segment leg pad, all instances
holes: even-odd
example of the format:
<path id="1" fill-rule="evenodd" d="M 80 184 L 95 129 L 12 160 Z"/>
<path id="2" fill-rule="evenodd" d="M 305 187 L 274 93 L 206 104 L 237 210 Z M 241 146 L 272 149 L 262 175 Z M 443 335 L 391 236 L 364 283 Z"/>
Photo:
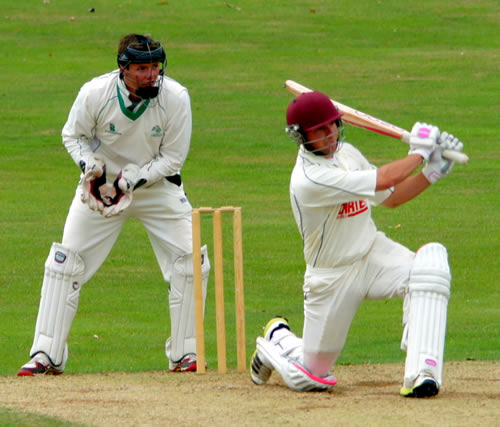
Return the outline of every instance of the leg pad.
<path id="1" fill-rule="evenodd" d="M 177 259 L 174 264 L 171 278 L 169 296 L 171 327 L 171 337 L 167 339 L 165 349 L 167 357 L 171 363 L 179 361 L 182 357 L 189 353 L 196 354 L 196 339 L 194 305 L 194 289 L 192 253 Z M 207 247 L 203 245 L 202 250 L 202 258 L 203 296 L 204 302 L 206 297 L 208 281 L 210 269 L 210 264 L 208 256 Z"/>
<path id="2" fill-rule="evenodd" d="M 441 385 L 442 380 L 445 334 L 447 319 L 447 307 L 450 294 L 450 286 L 451 278 L 446 248 L 438 243 L 431 243 L 421 247 L 416 254 L 410 275 L 407 309 L 405 316 L 407 320 L 402 342 L 402 348 L 407 350 L 405 369 L 404 387 L 411 388 L 418 375 L 429 375 Z"/>
<path id="3" fill-rule="evenodd" d="M 84 262 L 78 254 L 67 247 L 57 243 L 53 243 L 45 265 L 45 273 L 41 293 L 41 297 L 33 345 L 31 349 L 31 357 L 40 352 L 46 353 L 54 367 L 60 367 L 63 371 L 67 358 L 67 339 L 78 305 L 84 274 Z"/>

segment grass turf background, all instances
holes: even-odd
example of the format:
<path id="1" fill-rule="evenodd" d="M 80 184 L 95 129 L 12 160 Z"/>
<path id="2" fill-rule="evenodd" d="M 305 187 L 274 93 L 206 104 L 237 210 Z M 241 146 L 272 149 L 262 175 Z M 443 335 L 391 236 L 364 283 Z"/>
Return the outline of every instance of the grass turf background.
<path id="1" fill-rule="evenodd" d="M 498 177 L 499 9 L 496 1 L 427 1 L 402 3 L 394 0 L 318 2 L 214 1 L 27 1 L 22 4 L 1 0 L 2 53 L 0 90 L 2 134 L 0 141 L 0 274 L 0 375 L 13 375 L 27 359 L 36 320 L 44 262 L 52 242 L 60 240 L 66 215 L 78 178 L 78 170 L 61 144 L 60 132 L 79 87 L 86 81 L 115 67 L 117 41 L 128 32 L 150 33 L 165 44 L 168 60 L 167 74 L 190 88 L 194 121 L 191 151 L 182 173 L 192 206 L 237 204 L 243 207 L 247 349 L 249 356 L 263 324 L 276 312 L 287 316 L 298 333 L 302 326 L 302 278 L 304 267 L 299 236 L 289 208 L 288 181 L 297 149 L 284 133 L 284 111 L 292 97 L 282 88 L 285 79 L 292 79 L 375 116 L 409 129 L 416 120 L 433 123 L 461 137 L 472 162 L 467 166 L 456 166 L 450 177 L 442 181 L 414 201 L 396 210 L 376 209 L 373 215 L 380 230 L 414 250 L 427 241 L 440 241 L 448 247 L 453 274 L 446 351 L 447 360 L 499 359 L 498 236 L 499 181 Z M 83 290 L 78 314 L 70 335 L 69 373 L 161 370 L 166 368 L 163 345 L 169 330 L 167 292 L 142 225 L 135 220 L 127 224 L 108 260 Z M 401 301 L 377 301 L 363 304 L 355 319 L 339 364 L 397 362 L 405 359 L 399 349 Z M 377 166 L 405 155 L 408 147 L 394 140 L 348 126 L 347 137 Z M 231 267 L 228 261 L 227 291 L 228 361 L 235 367 L 234 322 L 231 285 Z M 206 338 L 209 367 L 216 367 L 213 292 L 208 299 Z M 209 220 L 204 220 L 206 241 L 210 244 Z"/>

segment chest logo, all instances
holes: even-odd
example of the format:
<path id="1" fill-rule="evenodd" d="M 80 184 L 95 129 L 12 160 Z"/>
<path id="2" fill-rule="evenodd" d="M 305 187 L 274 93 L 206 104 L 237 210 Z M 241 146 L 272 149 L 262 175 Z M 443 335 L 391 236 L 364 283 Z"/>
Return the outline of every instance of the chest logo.
<path id="1" fill-rule="evenodd" d="M 152 130 L 151 136 L 154 137 L 161 137 L 162 135 L 162 130 L 160 126 L 157 125 L 153 127 Z"/>
<path id="2" fill-rule="evenodd" d="M 355 216 L 360 214 L 368 210 L 368 204 L 363 200 L 358 200 L 360 201 L 348 202 L 343 204 L 337 216 L 338 219 L 341 219 Z"/>
<path id="3" fill-rule="evenodd" d="M 121 135 L 121 133 L 116 131 L 116 127 L 114 123 L 110 122 L 107 129 L 106 130 L 107 133 L 115 134 L 117 135 Z"/>

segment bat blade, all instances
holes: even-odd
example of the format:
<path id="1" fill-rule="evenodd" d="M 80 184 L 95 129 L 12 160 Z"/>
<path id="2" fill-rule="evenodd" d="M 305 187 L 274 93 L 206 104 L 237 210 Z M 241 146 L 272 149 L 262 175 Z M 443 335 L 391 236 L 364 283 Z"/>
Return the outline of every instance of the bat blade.
<path id="1" fill-rule="evenodd" d="M 330 100 L 343 115 L 342 120 L 352 125 L 374 132 L 398 139 L 409 144 L 410 133 L 404 129 L 343 104 L 332 99 Z M 463 153 L 451 150 L 443 150 L 443 157 L 461 164 L 466 164 L 469 160 L 468 156 Z M 312 90 L 292 80 L 287 80 L 284 87 L 296 96 L 304 93 L 311 92 Z"/>

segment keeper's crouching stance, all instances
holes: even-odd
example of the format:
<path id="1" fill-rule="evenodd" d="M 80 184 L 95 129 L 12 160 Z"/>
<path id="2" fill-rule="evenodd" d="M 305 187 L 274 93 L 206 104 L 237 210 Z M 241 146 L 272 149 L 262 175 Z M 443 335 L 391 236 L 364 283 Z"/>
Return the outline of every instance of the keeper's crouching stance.
<path id="1" fill-rule="evenodd" d="M 18 376 L 59 374 L 64 371 L 68 357 L 67 339 L 77 310 L 81 288 L 105 262 L 127 219 L 135 218 L 144 225 L 164 279 L 169 285 L 171 335 L 165 346 L 170 370 L 176 372 L 196 371 L 196 349 L 194 319 L 192 255 L 192 208 L 185 193 L 180 173 L 189 151 L 192 128 L 192 117 L 189 93 L 185 87 L 165 75 L 166 54 L 161 44 L 150 37 L 131 33 L 120 39 L 117 58 L 118 69 L 94 79 L 83 85 L 74 103 L 62 132 L 63 144 L 82 173 L 67 217 L 61 242 L 52 245 L 46 264 L 34 339 L 30 354 L 31 359 L 18 370 Z M 203 285 L 206 289 L 210 265 L 206 248 L 202 248 Z M 133 279 L 123 285 L 129 287 L 134 286 Z"/>
<path id="2" fill-rule="evenodd" d="M 353 146 L 343 141 L 343 126 L 340 114 L 327 96 L 316 91 L 300 95 L 291 102 L 287 111 L 287 132 L 300 148 L 290 182 L 290 197 L 293 213 L 304 244 L 304 256 L 307 268 L 304 277 L 304 325 L 301 339 L 290 331 L 287 320 L 281 316 L 273 319 L 265 326 L 264 337 L 257 338 L 257 347 L 252 357 L 250 372 L 254 384 L 265 384 L 273 370 L 277 371 L 289 387 L 297 391 L 330 390 L 337 382 L 330 372 L 344 346 L 352 320 L 363 300 L 404 298 L 402 348 L 407 351 L 404 380 L 400 394 L 407 397 L 430 397 L 436 395 L 442 385 L 443 361 L 447 312 L 451 278 L 446 248 L 438 243 L 427 243 L 415 253 L 378 231 L 371 217 L 371 207 L 377 205 L 393 208 L 410 201 L 450 172 L 454 164 L 440 156 L 444 149 L 461 151 L 464 145 L 455 137 L 433 126 L 418 122 L 413 127 L 410 139 L 410 151 L 406 157 L 376 168 Z M 420 172 L 415 173 L 422 163 L 426 164 Z"/>

